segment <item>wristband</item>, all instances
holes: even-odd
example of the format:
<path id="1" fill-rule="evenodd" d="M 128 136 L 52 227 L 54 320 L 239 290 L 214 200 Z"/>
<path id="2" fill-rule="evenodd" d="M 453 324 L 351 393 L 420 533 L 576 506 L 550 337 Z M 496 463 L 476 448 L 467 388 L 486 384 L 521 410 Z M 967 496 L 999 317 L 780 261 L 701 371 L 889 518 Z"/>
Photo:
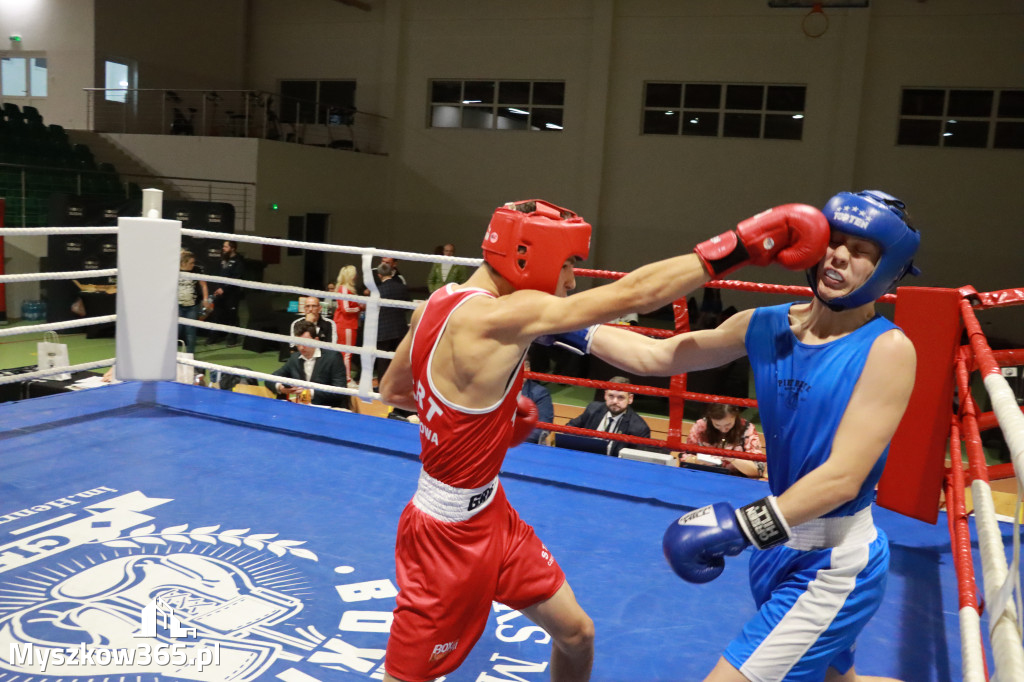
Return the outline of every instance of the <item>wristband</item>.
<path id="1" fill-rule="evenodd" d="M 791 535 L 791 529 L 779 509 L 775 496 L 769 496 L 742 507 L 736 511 L 737 520 L 744 534 L 751 543 L 759 549 L 767 549 L 787 542 Z"/>

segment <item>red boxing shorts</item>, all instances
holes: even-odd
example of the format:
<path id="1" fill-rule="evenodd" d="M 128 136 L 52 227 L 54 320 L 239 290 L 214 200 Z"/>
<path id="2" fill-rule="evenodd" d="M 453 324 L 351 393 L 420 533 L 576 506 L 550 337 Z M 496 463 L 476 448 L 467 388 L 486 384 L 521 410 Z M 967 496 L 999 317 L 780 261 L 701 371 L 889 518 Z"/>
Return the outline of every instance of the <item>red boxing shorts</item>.
<path id="1" fill-rule="evenodd" d="M 494 600 L 518 611 L 551 598 L 565 581 L 564 573 L 530 526 L 523 522 L 507 500 L 497 479 L 479 489 L 469 490 L 448 487 L 422 473 L 416 497 L 405 507 L 397 529 L 396 568 L 399 591 L 384 664 L 389 675 L 410 682 L 423 682 L 450 673 L 459 667 L 483 632 Z M 469 515 L 464 521 L 451 519 Z"/>

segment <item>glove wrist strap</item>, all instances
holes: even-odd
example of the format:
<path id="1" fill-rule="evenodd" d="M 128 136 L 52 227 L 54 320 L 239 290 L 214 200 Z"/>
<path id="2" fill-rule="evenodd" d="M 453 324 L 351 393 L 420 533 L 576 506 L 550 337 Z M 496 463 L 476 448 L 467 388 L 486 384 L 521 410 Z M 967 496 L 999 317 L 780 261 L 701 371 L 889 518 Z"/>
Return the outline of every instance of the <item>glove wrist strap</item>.
<path id="1" fill-rule="evenodd" d="M 767 549 L 787 542 L 791 536 L 791 529 L 780 511 L 775 496 L 769 496 L 738 509 L 736 515 L 741 529 L 748 540 L 759 549 Z"/>
<path id="2" fill-rule="evenodd" d="M 750 261 L 750 254 L 736 232 L 734 231 L 701 243 L 694 249 L 713 278 L 719 278 L 737 269 Z M 729 249 L 728 241 L 735 241 Z"/>

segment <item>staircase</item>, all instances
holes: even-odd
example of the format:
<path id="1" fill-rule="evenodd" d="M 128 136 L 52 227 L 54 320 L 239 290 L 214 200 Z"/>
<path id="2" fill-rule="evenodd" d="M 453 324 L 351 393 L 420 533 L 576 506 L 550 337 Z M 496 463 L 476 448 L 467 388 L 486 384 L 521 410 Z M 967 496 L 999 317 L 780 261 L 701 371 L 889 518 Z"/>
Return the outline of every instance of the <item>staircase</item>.
<path id="1" fill-rule="evenodd" d="M 148 188 L 152 187 L 164 191 L 164 200 L 186 200 L 185 195 L 169 180 L 159 177 L 157 172 L 100 133 L 86 130 L 67 130 L 71 144 L 83 144 L 89 147 L 98 163 L 108 163 L 113 165 L 123 182 L 135 182 Z"/>

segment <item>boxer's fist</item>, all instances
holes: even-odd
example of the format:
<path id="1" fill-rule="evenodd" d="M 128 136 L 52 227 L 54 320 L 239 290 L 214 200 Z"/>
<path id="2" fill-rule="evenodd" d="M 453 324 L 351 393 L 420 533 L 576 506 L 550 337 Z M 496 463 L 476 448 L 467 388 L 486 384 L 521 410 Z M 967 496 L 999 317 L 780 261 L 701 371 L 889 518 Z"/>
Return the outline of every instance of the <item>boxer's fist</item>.
<path id="1" fill-rule="evenodd" d="M 724 569 L 724 557 L 737 555 L 750 544 L 741 530 L 733 506 L 723 502 L 695 510 L 681 517 L 669 526 L 663 537 L 663 549 L 665 557 L 675 573 L 690 583 L 704 583 L 718 577 Z"/>
<path id="2" fill-rule="evenodd" d="M 578 355 L 589 354 L 593 336 L 600 325 L 594 325 L 587 328 L 559 334 L 541 336 L 534 340 L 540 345 L 561 347 Z"/>
<path id="3" fill-rule="evenodd" d="M 698 245 L 694 250 L 713 278 L 720 278 L 747 264 L 766 265 L 776 261 L 788 269 L 799 270 L 806 269 L 818 263 L 824 255 L 829 241 L 830 229 L 826 218 L 817 208 L 802 204 L 786 204 L 763 212 L 739 223 L 736 229 L 722 234 Z"/>
<path id="4" fill-rule="evenodd" d="M 769 496 L 736 510 L 728 503 L 718 503 L 692 511 L 671 524 L 663 536 L 663 550 L 666 558 L 676 574 L 688 582 L 703 583 L 718 577 L 724 568 L 724 557 L 738 554 L 751 543 L 758 549 L 766 549 L 786 542 L 791 536 L 790 528 L 782 515 L 774 496 Z"/>
<path id="5" fill-rule="evenodd" d="M 538 419 L 538 410 L 536 405 L 532 399 L 520 394 L 517 399 L 516 414 L 510 444 L 510 448 L 523 443 L 536 426 Z"/>

